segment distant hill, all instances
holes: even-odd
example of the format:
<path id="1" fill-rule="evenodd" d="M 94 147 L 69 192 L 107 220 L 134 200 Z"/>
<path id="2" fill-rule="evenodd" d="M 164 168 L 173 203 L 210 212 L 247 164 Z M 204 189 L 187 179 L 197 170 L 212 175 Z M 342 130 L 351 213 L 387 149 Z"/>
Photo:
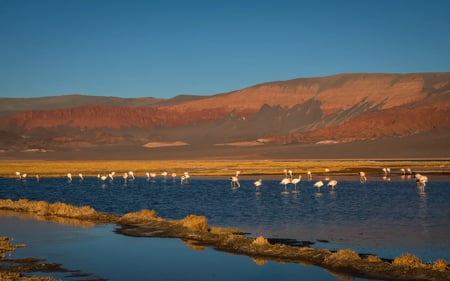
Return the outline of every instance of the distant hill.
<path id="1" fill-rule="evenodd" d="M 107 106 L 118 106 L 137 107 L 155 104 L 165 100 L 150 97 L 146 98 L 123 98 L 99 96 L 75 95 L 64 95 L 62 96 L 55 96 L 31 98 L 0 98 L 0 117 L 18 112 L 46 110 L 72 108 L 82 106 L 96 106 L 100 105 Z"/>
<path id="2" fill-rule="evenodd" d="M 402 152 L 387 146 L 383 153 L 394 158 L 406 154 L 410 157 L 450 157 L 448 144 L 450 140 L 450 72 L 440 73 L 384 74 L 344 74 L 314 78 L 303 78 L 265 83 L 228 93 L 206 96 L 178 96 L 171 99 L 140 98 L 132 99 L 75 95 L 24 99 L 0 99 L 0 158 L 21 158 L 72 157 L 69 151 L 78 152 L 88 151 L 87 158 L 112 158 L 109 152 L 115 152 L 117 158 L 167 157 L 176 158 L 225 158 L 232 157 L 277 158 L 276 151 L 280 151 L 280 158 L 301 158 L 302 147 L 304 152 L 317 151 L 308 157 L 323 158 L 326 150 L 336 157 L 352 157 L 373 158 L 380 155 L 369 149 L 384 143 L 403 143 Z M 359 153 L 341 150 L 350 143 L 361 148 Z M 170 143 L 183 144 L 171 148 Z M 158 148 L 156 143 L 165 144 Z M 98 155 L 94 152 L 106 151 Z"/>

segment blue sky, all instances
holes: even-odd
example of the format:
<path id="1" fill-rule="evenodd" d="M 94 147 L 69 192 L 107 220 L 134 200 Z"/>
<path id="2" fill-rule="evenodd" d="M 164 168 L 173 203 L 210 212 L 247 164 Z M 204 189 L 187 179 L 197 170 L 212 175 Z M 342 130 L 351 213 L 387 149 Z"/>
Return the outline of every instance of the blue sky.
<path id="1" fill-rule="evenodd" d="M 319 0 L 315 1 L 255 0 L 157 0 L 153 1 L 117 0 L 0 0 L 0 97 L 33 97 L 74 94 L 127 97 L 157 97 L 168 98 L 181 94 L 208 95 L 229 92 L 265 82 L 305 77 L 327 76 L 342 73 L 389 73 L 450 72 L 450 0 Z"/>

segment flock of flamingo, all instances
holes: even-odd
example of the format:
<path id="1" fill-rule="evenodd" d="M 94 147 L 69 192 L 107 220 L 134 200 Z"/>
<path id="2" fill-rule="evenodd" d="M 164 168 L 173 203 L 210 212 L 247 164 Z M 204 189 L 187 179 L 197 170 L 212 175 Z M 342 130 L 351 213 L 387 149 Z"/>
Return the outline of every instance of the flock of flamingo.
<path id="1" fill-rule="evenodd" d="M 298 193 L 297 186 L 302 180 L 302 175 L 298 175 L 298 177 L 294 177 L 292 170 L 284 169 L 284 178 L 280 181 L 280 185 L 285 186 L 281 194 Z M 325 185 L 324 181 L 328 181 L 326 185 L 333 192 L 336 185 L 337 185 L 338 181 L 334 179 L 331 180 L 326 176 L 324 180 L 320 180 L 315 182 L 313 186 L 317 188 L 319 193 L 321 187 Z M 235 175 L 230 178 L 231 182 L 231 189 L 235 189 L 240 188 L 239 177 L 241 171 L 237 171 Z M 418 183 L 419 187 L 424 188 L 428 181 L 428 177 L 417 173 L 415 175 L 416 182 Z M 405 169 L 401 167 L 400 171 L 403 179 L 405 177 L 411 177 L 413 173 L 410 168 Z M 390 176 L 391 172 L 390 168 L 382 168 L 383 176 L 383 180 L 390 180 Z M 366 172 L 361 171 L 357 174 L 359 174 L 359 179 L 361 183 L 367 182 Z M 253 183 L 256 191 L 258 193 L 262 184 L 262 179 L 259 179 Z M 306 173 L 308 180 L 312 180 L 312 175 L 311 171 L 307 171 Z M 288 185 L 290 184 L 294 185 L 291 191 L 288 190 Z M 324 168 L 325 175 L 331 171 L 327 168 Z"/>
<path id="2" fill-rule="evenodd" d="M 294 193 L 298 193 L 297 186 L 302 181 L 302 175 L 298 175 L 298 177 L 293 177 L 293 171 L 291 170 L 284 169 L 284 177 L 279 184 L 285 186 L 282 192 L 283 194 Z M 323 182 L 323 180 L 316 181 L 313 185 L 320 193 L 320 188 L 325 185 L 324 181 L 327 181 L 326 186 L 331 188 L 332 192 L 338 183 L 336 179 L 330 180 L 326 175 Z M 416 181 L 421 188 L 424 188 L 428 181 L 428 177 L 416 172 L 414 176 Z M 235 175 L 231 176 L 231 189 L 236 189 L 240 188 L 239 175 L 240 177 L 240 171 L 236 171 Z M 104 175 L 98 174 L 97 177 L 99 181 L 104 182 L 107 180 L 113 181 L 116 175 L 115 171 Z M 122 177 L 125 184 L 130 180 L 135 180 L 135 176 L 133 171 L 129 171 L 124 173 Z M 412 177 L 413 173 L 410 168 L 405 169 L 401 168 L 400 170 L 402 177 Z M 385 180 L 390 180 L 391 168 L 382 168 L 383 178 Z M 187 184 L 189 180 L 190 176 L 188 172 L 185 172 L 180 178 L 180 184 Z M 146 172 L 145 175 L 147 181 L 156 181 L 157 175 L 156 173 L 152 173 Z M 359 174 L 359 179 L 361 183 L 367 182 L 366 172 L 360 171 Z M 262 179 L 259 179 L 253 183 L 256 191 L 259 192 L 260 187 L 263 184 Z M 28 177 L 26 173 L 15 172 L 19 179 L 25 180 Z M 177 179 L 177 174 L 172 172 L 170 176 L 174 183 Z M 168 172 L 164 171 L 161 175 L 165 181 L 169 176 Z M 66 174 L 68 182 L 72 182 L 73 178 L 70 172 Z M 312 180 L 312 175 L 311 171 L 307 171 L 306 174 L 308 180 Z M 82 173 L 78 173 L 78 176 L 81 182 L 84 178 Z M 325 175 L 331 171 L 327 168 L 324 168 Z M 288 185 L 293 185 L 292 191 L 288 191 Z M 35 175 L 37 182 L 40 178 L 39 175 Z"/>

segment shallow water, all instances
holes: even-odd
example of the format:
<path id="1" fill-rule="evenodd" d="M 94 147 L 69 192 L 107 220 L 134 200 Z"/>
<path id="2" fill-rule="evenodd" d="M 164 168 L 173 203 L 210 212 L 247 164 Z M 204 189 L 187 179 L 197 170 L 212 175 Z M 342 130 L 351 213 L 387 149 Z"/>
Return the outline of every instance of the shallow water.
<path id="1" fill-rule="evenodd" d="M 231 190 L 228 179 L 206 179 L 192 178 L 188 184 L 182 185 L 177 181 L 158 179 L 152 183 L 143 178 L 137 178 L 124 184 L 123 179 L 118 178 L 111 182 L 99 182 L 97 178 L 73 179 L 70 183 L 64 178 L 41 178 L 39 182 L 34 179 L 21 180 L 13 179 L 0 179 L 0 198 L 42 200 L 53 202 L 63 202 L 79 206 L 86 205 L 94 207 L 97 211 L 121 214 L 145 209 L 154 209 L 159 216 L 168 219 L 179 219 L 189 214 L 206 215 L 209 225 L 236 227 L 255 236 L 261 235 L 274 238 L 288 238 L 314 242 L 312 247 L 333 249 L 350 248 L 362 253 L 375 254 L 383 258 L 393 258 L 402 254 L 411 253 L 416 255 L 426 262 L 438 259 L 450 260 L 450 220 L 450 179 L 430 181 L 424 191 L 417 187 L 416 182 L 409 179 L 386 181 L 379 179 L 371 179 L 363 184 L 354 179 L 340 179 L 334 190 L 324 186 L 320 191 L 313 186 L 314 181 L 302 181 L 297 187 L 298 193 L 292 193 L 293 187 L 288 185 L 289 194 L 283 194 L 284 188 L 277 180 L 264 180 L 259 192 L 254 191 L 253 180 L 242 180 L 240 189 Z"/>
<path id="2" fill-rule="evenodd" d="M 54 277 L 64 280 L 87 280 L 94 277 L 112 280 L 260 280 L 299 280 L 303 279 L 312 280 L 337 280 L 337 278 L 319 267 L 290 263 L 266 262 L 263 266 L 257 265 L 255 261 L 245 256 L 237 256 L 207 248 L 203 250 L 193 250 L 178 239 L 150 238 L 137 238 L 113 234 L 113 225 L 100 225 L 90 229 L 82 229 L 76 226 L 71 226 L 14 217 L 15 216 L 0 216 L 0 225 L 9 227 L 6 231 L 10 237 L 14 237 L 14 243 L 27 243 L 27 248 L 19 249 L 13 254 L 13 258 L 18 258 L 31 256 L 44 258 L 50 261 L 61 263 L 65 268 L 81 270 L 81 273 L 92 273 L 87 277 L 70 278 L 67 273 L 53 274 Z M 6 230 L 0 230 L 1 235 Z M 33 229 L 32 235 L 29 228 Z"/>

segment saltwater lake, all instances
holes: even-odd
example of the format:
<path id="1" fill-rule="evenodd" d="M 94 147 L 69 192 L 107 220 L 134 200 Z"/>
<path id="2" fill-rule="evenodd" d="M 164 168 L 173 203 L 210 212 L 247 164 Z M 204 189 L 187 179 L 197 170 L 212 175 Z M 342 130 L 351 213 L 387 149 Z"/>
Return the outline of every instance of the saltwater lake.
<path id="1" fill-rule="evenodd" d="M 57 201 L 79 206 L 88 204 L 100 212 L 119 214 L 146 209 L 154 209 L 160 217 L 167 219 L 179 219 L 191 214 L 207 216 L 209 225 L 239 228 L 251 236 L 263 236 L 269 238 L 287 238 L 312 243 L 311 247 L 335 250 L 345 248 L 389 259 L 407 253 L 415 254 L 425 262 L 432 262 L 438 259 L 450 260 L 450 178 L 443 176 L 430 176 L 430 181 L 424 189 L 419 188 L 414 180 L 397 176 L 388 181 L 373 176 L 365 183 L 360 183 L 357 177 L 335 177 L 339 182 L 334 189 L 324 186 L 320 190 L 312 185 L 318 178 L 311 181 L 304 180 L 297 185 L 298 193 L 292 193 L 293 185 L 288 185 L 286 194 L 280 180 L 264 179 L 258 193 L 252 183 L 258 178 L 241 179 L 240 189 L 230 189 L 230 180 L 221 178 L 191 178 L 188 184 L 182 184 L 177 180 L 158 178 L 154 181 L 148 181 L 142 176 L 126 183 L 120 178 L 103 182 L 96 178 L 74 179 L 69 183 L 66 178 L 16 179 L 0 179 L 0 198 Z M 342 278 L 316 266 L 271 262 L 259 265 L 249 257 L 232 255 L 209 248 L 196 251 L 178 239 L 144 238 L 127 237 L 113 232 L 115 225 L 99 225 L 91 227 L 52 223 L 12 214 L 1 214 L 0 219 L 0 235 L 13 237 L 15 243 L 24 243 L 28 246 L 13 253 L 13 257 L 34 256 L 60 263 L 65 267 L 110 280 L 281 280 L 338 280 Z M 56 276 L 68 280 L 84 280 L 67 277 Z"/>

